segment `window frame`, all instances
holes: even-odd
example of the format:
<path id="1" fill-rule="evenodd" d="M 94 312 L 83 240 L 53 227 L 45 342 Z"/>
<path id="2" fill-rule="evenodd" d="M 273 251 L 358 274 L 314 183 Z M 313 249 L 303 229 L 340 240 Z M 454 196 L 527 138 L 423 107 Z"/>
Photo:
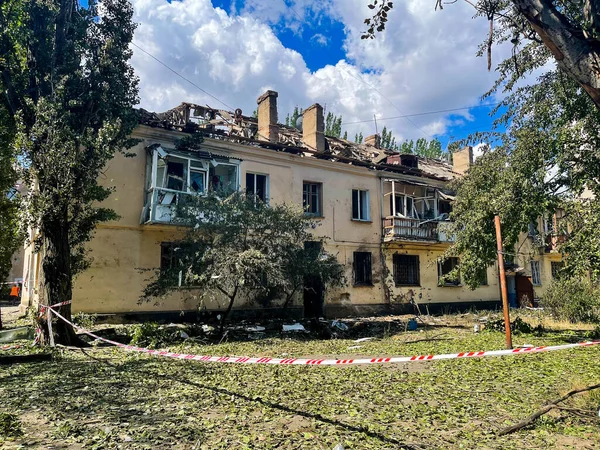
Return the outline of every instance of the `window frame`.
<path id="1" fill-rule="evenodd" d="M 304 210 L 304 214 L 308 216 L 317 217 L 324 217 L 323 210 L 323 183 L 321 182 L 310 181 L 304 180 L 303 183 L 302 198 L 302 202 Z M 312 202 L 306 202 L 305 194 L 306 186 L 316 186 L 317 188 L 316 198 L 317 204 L 316 212 L 312 212 L 307 210 L 308 205 L 312 204 Z M 307 193 L 310 199 L 315 195 L 314 192 Z"/>
<path id="2" fill-rule="evenodd" d="M 353 286 L 373 286 L 372 267 L 372 252 L 366 252 L 355 251 L 353 254 Z M 364 266 L 362 271 L 364 276 L 364 280 L 358 281 L 359 267 L 359 256 L 366 257 L 363 261 Z"/>
<path id="3" fill-rule="evenodd" d="M 438 286 L 443 287 L 458 287 L 462 286 L 461 278 L 459 273 L 455 281 L 456 282 L 447 282 L 449 281 L 442 282 L 441 279 L 446 274 L 443 270 L 443 267 L 446 262 L 453 262 L 452 267 L 448 273 L 453 270 L 459 263 L 459 258 L 455 257 L 446 258 L 444 261 L 438 261 Z"/>
<path id="4" fill-rule="evenodd" d="M 248 175 L 252 176 L 254 179 L 254 190 L 251 194 L 259 198 L 256 193 L 257 191 L 257 176 L 265 176 L 264 193 L 264 199 L 260 199 L 266 204 L 269 205 L 270 193 L 270 185 L 269 174 L 256 172 L 246 171 L 246 185 L 245 189 L 248 194 Z"/>
<path id="5" fill-rule="evenodd" d="M 541 266 L 540 261 L 535 260 L 531 260 L 530 263 L 531 277 L 532 285 L 535 286 L 540 286 L 542 285 L 541 280 Z M 534 269 L 534 266 L 538 268 Z"/>
<path id="6" fill-rule="evenodd" d="M 361 189 L 352 189 L 351 192 L 351 204 L 352 209 L 351 213 L 353 221 L 367 222 L 371 222 L 370 211 L 370 194 L 369 190 Z M 357 218 L 354 214 L 355 206 L 355 193 L 356 191 L 357 211 Z M 365 217 L 362 217 L 362 206 L 366 204 L 365 211 Z M 364 200 L 362 197 L 364 193 Z"/>
<path id="7" fill-rule="evenodd" d="M 393 276 L 394 282 L 396 287 L 403 286 L 421 286 L 420 279 L 420 259 L 418 255 L 399 254 L 397 253 L 393 255 Z M 400 263 L 399 259 L 407 259 L 412 258 L 412 266 L 415 271 L 415 281 L 411 284 L 407 279 L 407 282 L 400 282 L 398 274 L 399 270 Z"/>

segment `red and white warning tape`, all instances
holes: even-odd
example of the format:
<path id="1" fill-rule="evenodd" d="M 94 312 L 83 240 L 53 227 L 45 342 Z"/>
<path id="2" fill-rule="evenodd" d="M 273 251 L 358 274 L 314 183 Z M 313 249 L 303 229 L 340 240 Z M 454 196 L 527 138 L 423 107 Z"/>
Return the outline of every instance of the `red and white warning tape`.
<path id="1" fill-rule="evenodd" d="M 205 362 L 228 363 L 290 365 L 313 365 L 330 366 L 410 362 L 482 357 L 489 356 L 497 356 L 544 352 L 598 345 L 600 341 L 590 341 L 564 345 L 518 348 L 514 349 L 472 352 L 465 352 L 450 354 L 385 357 L 358 359 L 313 359 L 291 358 L 252 357 L 218 356 L 187 354 L 176 353 L 160 350 L 153 350 L 124 344 L 100 337 L 87 330 L 80 327 L 67 320 L 51 307 L 51 311 L 58 317 L 80 331 L 96 339 L 116 346 L 125 350 L 143 353 L 151 355 L 186 360 L 191 360 Z"/>
<path id="2" fill-rule="evenodd" d="M 22 348 L 24 346 L 20 345 L 2 345 L 4 346 L 0 346 L 0 350 L 4 351 L 7 350 Z"/>
<path id="3" fill-rule="evenodd" d="M 51 308 L 63 306 L 73 303 L 69 300 L 52 305 L 48 306 L 49 305 L 40 305 L 38 316 L 38 321 L 42 321 L 41 320 L 47 308 L 54 312 Z M 39 325 L 36 329 L 36 334 L 32 346 L 37 345 L 41 341 L 42 331 Z"/>

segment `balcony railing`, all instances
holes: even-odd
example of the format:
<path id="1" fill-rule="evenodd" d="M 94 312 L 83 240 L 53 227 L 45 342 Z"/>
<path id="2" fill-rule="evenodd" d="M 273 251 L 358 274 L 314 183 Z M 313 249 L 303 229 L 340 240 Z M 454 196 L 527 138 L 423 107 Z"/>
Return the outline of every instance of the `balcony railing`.
<path id="1" fill-rule="evenodd" d="M 186 192 L 182 192 L 163 188 L 154 188 L 149 190 L 149 194 L 151 197 L 150 206 L 147 218 L 147 222 L 152 223 L 167 223 L 172 224 L 177 223 L 176 212 L 177 214 L 177 206 L 180 200 L 184 196 L 195 195 Z"/>
<path id="2" fill-rule="evenodd" d="M 455 239 L 449 232 L 449 222 L 440 222 L 430 220 L 426 221 L 419 219 L 394 217 L 390 216 L 383 219 L 383 237 L 384 241 L 390 241 L 400 239 L 404 239 L 417 241 L 438 242 L 451 242 Z"/>

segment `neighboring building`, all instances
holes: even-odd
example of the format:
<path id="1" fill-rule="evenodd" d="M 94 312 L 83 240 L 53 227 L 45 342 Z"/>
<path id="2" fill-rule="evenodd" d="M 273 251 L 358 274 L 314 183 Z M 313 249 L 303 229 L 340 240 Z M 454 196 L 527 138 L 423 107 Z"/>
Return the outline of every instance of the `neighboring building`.
<path id="1" fill-rule="evenodd" d="M 325 136 L 322 106 L 316 104 L 304 110 L 301 130 L 277 123 L 277 92 L 268 91 L 258 99 L 258 119 L 245 116 L 238 109 L 234 113 L 186 103 L 165 113 L 157 114 L 142 111 L 142 120 L 131 136 L 141 140 L 131 151 L 137 155 L 131 159 L 118 154 L 109 164 L 102 178 L 104 186 L 115 186 L 115 192 L 103 203 L 121 216 L 118 221 L 100 224 L 90 247 L 93 260 L 91 267 L 76 278 L 73 293 L 73 312 L 114 313 L 170 312 L 221 309 L 226 303 L 207 298 L 196 290 L 183 288 L 164 299 L 139 303 L 140 295 L 153 269 L 170 264 L 173 256 L 171 242 L 186 231 L 175 225 L 175 204 L 184 196 L 200 194 L 208 189 L 227 186 L 252 192 L 271 203 L 290 202 L 302 205 L 320 223 L 314 234 L 326 237 L 326 250 L 347 266 L 348 286 L 323 293 L 317 285 L 303 295 L 317 297 L 317 314 L 336 315 L 412 309 L 410 302 L 416 302 L 421 308 L 452 304 L 499 305 L 498 273 L 494 265 L 488 269 L 488 284 L 472 291 L 462 286 L 459 280 L 440 286 L 439 277 L 451 270 L 456 261 L 451 259 L 441 265 L 436 261 L 453 239 L 446 231 L 447 220 L 453 198 L 447 184 L 466 171 L 472 162 L 472 149 L 468 148 L 453 154 L 454 168 L 448 163 L 379 149 L 378 136 L 367 137 L 364 145 Z M 22 297 L 23 307 L 35 302 L 40 294 L 39 256 L 27 249 L 26 280 Z M 205 137 L 201 151 L 180 153 L 174 150 L 176 141 L 188 133 L 201 130 Z M 298 310 L 316 301 L 300 297 L 292 305 Z M 239 303 L 235 309 L 263 308 L 251 303 Z"/>

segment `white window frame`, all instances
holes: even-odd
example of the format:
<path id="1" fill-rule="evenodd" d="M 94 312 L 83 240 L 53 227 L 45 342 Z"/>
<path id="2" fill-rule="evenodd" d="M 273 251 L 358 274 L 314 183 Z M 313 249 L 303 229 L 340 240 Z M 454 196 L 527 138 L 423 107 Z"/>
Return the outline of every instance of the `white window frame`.
<path id="1" fill-rule="evenodd" d="M 370 195 L 369 190 L 359 189 L 352 189 L 352 199 L 351 197 L 352 206 L 352 220 L 357 221 L 370 221 Z M 357 193 L 358 209 L 357 207 L 359 217 L 354 217 L 354 191 L 358 192 Z M 366 203 L 365 216 L 367 217 L 362 217 L 362 206 Z M 362 195 L 363 193 L 366 199 L 362 199 Z"/>
<path id="2" fill-rule="evenodd" d="M 254 190 L 253 195 L 256 195 L 257 180 L 256 176 L 264 176 L 265 178 L 265 196 L 264 203 L 268 205 L 269 204 L 270 194 L 270 183 L 269 174 L 265 173 L 247 171 L 245 176 L 252 175 L 254 178 Z M 247 185 L 246 184 L 246 193 L 248 189 Z"/>
<path id="3" fill-rule="evenodd" d="M 531 262 L 530 260 L 530 265 L 532 277 L 532 282 L 533 286 L 541 286 L 541 267 L 540 262 L 536 260 L 532 260 Z"/>

